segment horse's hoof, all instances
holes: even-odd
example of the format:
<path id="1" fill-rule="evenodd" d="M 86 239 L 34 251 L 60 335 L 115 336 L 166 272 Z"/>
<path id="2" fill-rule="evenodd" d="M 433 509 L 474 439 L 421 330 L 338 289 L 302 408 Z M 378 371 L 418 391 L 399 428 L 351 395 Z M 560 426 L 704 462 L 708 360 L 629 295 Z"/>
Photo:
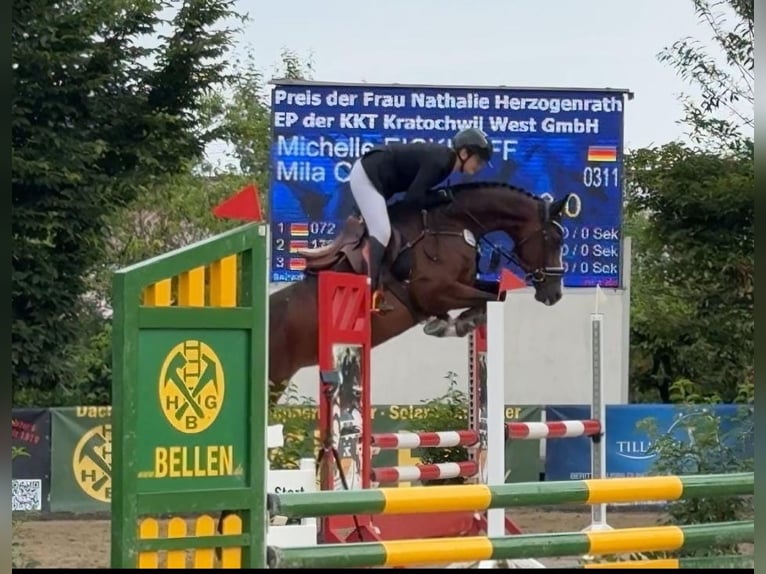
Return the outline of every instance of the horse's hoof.
<path id="1" fill-rule="evenodd" d="M 427 335 L 431 336 L 440 337 L 444 335 L 448 329 L 449 325 L 448 321 L 441 319 L 432 319 L 425 324 L 423 328 L 423 332 Z"/>
<path id="2" fill-rule="evenodd" d="M 432 319 L 426 323 L 426 324 L 423 328 L 424 333 L 430 336 L 439 337 L 454 336 L 454 322 L 441 319 Z"/>

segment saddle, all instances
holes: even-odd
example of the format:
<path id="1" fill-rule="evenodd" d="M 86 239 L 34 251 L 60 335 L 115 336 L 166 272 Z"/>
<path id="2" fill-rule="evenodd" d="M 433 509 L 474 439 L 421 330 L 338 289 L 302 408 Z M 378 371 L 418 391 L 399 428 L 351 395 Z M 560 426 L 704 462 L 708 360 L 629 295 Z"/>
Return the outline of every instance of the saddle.
<path id="1" fill-rule="evenodd" d="M 330 243 L 321 247 L 307 249 L 298 251 L 298 255 L 306 260 L 306 270 L 315 272 L 331 268 L 340 262 L 345 257 L 355 274 L 367 274 L 367 265 L 363 252 L 364 242 L 368 235 L 367 229 L 362 218 L 351 214 L 346 220 L 337 237 Z M 407 250 L 402 251 L 406 241 L 401 232 L 393 226 L 391 237 L 384 253 L 384 264 L 398 280 L 403 281 L 408 279 L 410 270 L 409 257 L 403 257 Z"/>

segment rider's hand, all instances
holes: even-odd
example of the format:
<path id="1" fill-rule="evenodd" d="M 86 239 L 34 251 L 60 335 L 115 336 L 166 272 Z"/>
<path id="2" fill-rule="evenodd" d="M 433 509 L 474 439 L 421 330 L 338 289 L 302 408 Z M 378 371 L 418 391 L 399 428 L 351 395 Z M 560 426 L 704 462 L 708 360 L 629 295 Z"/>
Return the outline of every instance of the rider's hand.
<path id="1" fill-rule="evenodd" d="M 453 199 L 453 195 L 450 189 L 440 189 L 437 191 L 437 195 L 440 199 L 447 200 L 451 200 Z"/>

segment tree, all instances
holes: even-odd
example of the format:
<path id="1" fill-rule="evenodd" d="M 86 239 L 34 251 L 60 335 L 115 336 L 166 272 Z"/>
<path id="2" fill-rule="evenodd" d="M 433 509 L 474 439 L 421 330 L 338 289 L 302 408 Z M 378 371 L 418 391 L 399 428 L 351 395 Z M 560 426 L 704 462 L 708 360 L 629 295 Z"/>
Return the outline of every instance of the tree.
<path id="1" fill-rule="evenodd" d="M 752 132 L 754 128 L 754 0 L 692 0 L 696 15 L 711 29 L 713 42 L 720 50 L 720 54 L 712 55 L 705 50 L 699 41 L 691 38 L 682 38 L 659 53 L 659 60 L 670 64 L 680 76 L 698 89 L 700 93 L 699 100 L 687 95 L 683 96 L 685 117 L 684 121 L 691 129 L 690 135 L 695 143 L 711 148 L 741 150 L 752 146 Z"/>
<path id="2" fill-rule="evenodd" d="M 754 160 L 752 135 L 753 119 L 753 0 L 692 0 L 696 14 L 709 26 L 721 54 L 708 54 L 696 40 L 685 37 L 659 53 L 659 59 L 669 64 L 701 92 L 698 99 L 684 95 L 684 123 L 689 127 L 693 147 L 673 142 L 657 148 L 634 150 L 626 160 L 626 233 L 634 238 L 631 338 L 632 391 L 640 398 L 670 402 L 672 385 L 681 382 L 696 385 L 699 395 L 735 400 L 739 386 L 753 383 Z"/>
<path id="3" fill-rule="evenodd" d="M 635 390 L 644 393 L 655 389 L 661 402 L 669 402 L 671 383 L 687 378 L 699 385 L 701 395 L 719 394 L 725 401 L 736 397 L 738 385 L 752 379 L 754 319 L 753 309 L 754 235 L 754 164 L 750 156 L 725 156 L 693 150 L 679 144 L 669 144 L 660 148 L 635 151 L 629 160 L 628 209 L 627 233 L 634 237 L 634 249 L 631 314 L 632 379 Z"/>
<path id="4" fill-rule="evenodd" d="M 232 148 L 231 160 L 217 166 L 203 158 L 189 161 L 175 173 L 155 177 L 153 183 L 143 188 L 129 204 L 116 210 L 105 219 L 108 238 L 103 256 L 88 275 L 89 303 L 85 327 L 81 329 L 83 340 L 77 355 L 80 375 L 69 387 L 71 401 L 81 404 L 104 404 L 110 402 L 111 380 L 111 324 L 104 317 L 111 307 L 111 283 L 114 270 L 192 243 L 242 223 L 219 220 L 212 215 L 212 208 L 244 185 L 255 182 L 262 193 L 262 203 L 267 195 L 270 139 L 270 108 L 263 74 L 252 65 L 253 59 L 248 51 L 243 58 L 232 60 L 221 83 L 200 98 L 198 113 L 198 128 L 204 133 L 215 134 L 216 143 Z M 282 55 L 281 66 L 283 74 L 304 77 L 310 73 L 310 65 L 293 53 L 285 50 Z"/>
<path id="5" fill-rule="evenodd" d="M 88 277 L 94 266 L 103 263 L 107 242 L 106 223 L 110 215 L 131 202 L 145 187 L 186 167 L 190 159 L 201 156 L 206 142 L 216 134 L 199 129 L 197 122 L 202 95 L 221 81 L 233 31 L 224 24 L 236 15 L 230 10 L 234 0 L 184 0 L 171 21 L 163 21 L 158 14 L 170 4 L 160 0 L 132 2 L 121 0 L 28 0 L 14 3 L 12 32 L 13 54 L 12 180 L 13 222 L 12 363 L 15 401 L 36 394 L 36 403 L 69 403 L 67 389 L 83 374 L 76 358 L 82 344 L 82 314 L 91 314 L 83 295 L 89 290 Z M 147 47 L 147 36 L 156 36 L 161 24 L 170 26 L 169 36 L 157 37 L 157 47 Z"/>

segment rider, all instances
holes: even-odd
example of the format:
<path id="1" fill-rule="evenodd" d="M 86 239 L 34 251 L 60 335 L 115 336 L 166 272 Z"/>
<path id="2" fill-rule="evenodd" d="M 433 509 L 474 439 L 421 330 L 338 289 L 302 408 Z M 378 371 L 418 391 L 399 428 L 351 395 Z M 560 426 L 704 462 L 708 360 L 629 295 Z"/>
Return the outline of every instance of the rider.
<path id="1" fill-rule="evenodd" d="M 454 172 L 473 174 L 479 171 L 491 160 L 492 146 L 484 132 L 476 128 L 469 128 L 459 132 L 454 136 L 451 147 L 433 143 L 394 143 L 372 148 L 356 161 L 350 172 L 350 184 L 351 192 L 366 223 L 369 236 L 368 266 L 373 292 L 372 310 L 378 312 L 390 310 L 383 297 L 380 282 L 382 260 L 391 235 L 391 230 L 386 201 L 394 195 L 404 191 L 408 201 L 422 202 L 432 188 Z"/>

